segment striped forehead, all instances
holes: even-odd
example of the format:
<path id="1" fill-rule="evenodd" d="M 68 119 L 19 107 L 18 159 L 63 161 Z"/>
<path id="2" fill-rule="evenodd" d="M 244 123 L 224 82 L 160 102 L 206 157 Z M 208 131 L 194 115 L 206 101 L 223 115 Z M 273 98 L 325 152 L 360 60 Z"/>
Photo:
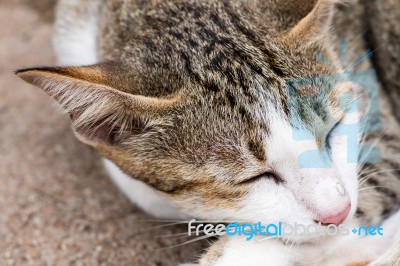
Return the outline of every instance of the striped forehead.
<path id="1" fill-rule="evenodd" d="M 334 108 L 339 109 L 338 105 L 340 104 L 341 94 L 338 89 L 343 80 L 342 76 L 335 74 L 330 75 L 323 75 L 315 77 L 309 77 L 293 79 L 286 82 L 288 95 L 286 99 L 289 107 L 289 116 L 290 124 L 295 128 L 299 128 L 304 127 L 314 134 L 315 138 L 324 138 L 335 123 L 337 123 L 339 118 L 338 118 Z"/>

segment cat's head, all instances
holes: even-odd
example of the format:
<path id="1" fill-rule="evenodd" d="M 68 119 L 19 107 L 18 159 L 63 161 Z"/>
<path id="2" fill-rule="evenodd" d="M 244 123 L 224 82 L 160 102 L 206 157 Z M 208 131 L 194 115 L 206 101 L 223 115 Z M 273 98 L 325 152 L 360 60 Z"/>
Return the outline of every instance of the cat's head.
<path id="1" fill-rule="evenodd" d="M 71 117 L 74 131 L 79 139 L 99 151 L 102 155 L 116 163 L 125 173 L 154 187 L 191 215 L 209 220 L 255 222 L 275 222 L 311 224 L 317 222 L 339 224 L 355 209 L 357 198 L 357 162 L 349 162 L 350 153 L 347 138 L 334 135 L 344 122 L 354 119 L 355 115 L 345 111 L 347 107 L 343 105 L 343 95 L 355 91 L 351 84 L 344 82 L 340 67 L 326 64 L 317 58 L 320 52 L 332 62 L 336 60 L 324 38 L 328 33 L 333 11 L 333 1 L 319 1 L 307 15 L 287 30 L 271 31 L 258 31 L 239 16 L 235 19 L 234 9 L 228 6 L 216 5 L 220 10 L 209 9 L 210 22 L 195 23 L 196 17 L 187 17 L 188 22 L 178 30 L 162 36 L 154 35 L 158 31 L 148 29 L 138 42 L 135 51 L 140 50 L 137 58 L 114 60 L 91 66 L 20 69 L 16 74 L 29 83 L 39 86 L 62 106 Z"/>

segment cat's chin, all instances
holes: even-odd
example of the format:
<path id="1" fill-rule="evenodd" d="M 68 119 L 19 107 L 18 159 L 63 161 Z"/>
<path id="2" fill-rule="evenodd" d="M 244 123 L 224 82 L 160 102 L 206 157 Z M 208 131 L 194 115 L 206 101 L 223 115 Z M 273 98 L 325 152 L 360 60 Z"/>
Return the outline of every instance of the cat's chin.
<path id="1" fill-rule="evenodd" d="M 281 241 L 286 245 L 291 245 L 294 243 L 297 245 L 314 245 L 320 243 L 321 241 L 325 241 L 330 239 L 334 236 L 326 235 L 316 235 L 314 236 L 288 236 L 280 238 Z"/>
<path id="2" fill-rule="evenodd" d="M 314 228 L 312 230 L 308 229 L 309 231 L 306 233 L 301 232 L 299 233 L 284 233 L 278 238 L 285 244 L 290 244 L 294 243 L 302 245 L 311 245 L 319 243 L 322 241 L 326 241 L 336 237 L 336 236 L 341 235 L 346 231 L 348 231 L 347 227 L 342 224 L 338 225 L 323 225 L 316 223 L 311 223 L 305 226 L 308 228 Z"/>

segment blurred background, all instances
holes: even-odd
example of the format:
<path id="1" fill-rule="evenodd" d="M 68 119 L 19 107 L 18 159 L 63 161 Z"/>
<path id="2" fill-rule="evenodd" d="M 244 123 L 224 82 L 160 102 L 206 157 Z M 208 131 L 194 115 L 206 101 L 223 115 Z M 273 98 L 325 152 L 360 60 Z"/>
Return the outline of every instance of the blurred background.
<path id="1" fill-rule="evenodd" d="M 54 65 L 54 58 L 51 42 L 53 12 L 56 1 L 46 0 L 0 0 L 0 210 L 0 265 L 176 265 L 180 263 L 193 261 L 201 250 L 198 243 L 172 248 L 172 246 L 186 242 L 185 235 L 178 237 L 169 235 L 187 232 L 187 226 L 167 226 L 157 229 L 159 225 L 167 225 L 166 222 L 153 221 L 134 206 L 115 188 L 106 175 L 96 153 L 76 140 L 70 128 L 68 119 L 62 115 L 42 91 L 19 80 L 13 73 L 17 68 L 44 65 Z"/>

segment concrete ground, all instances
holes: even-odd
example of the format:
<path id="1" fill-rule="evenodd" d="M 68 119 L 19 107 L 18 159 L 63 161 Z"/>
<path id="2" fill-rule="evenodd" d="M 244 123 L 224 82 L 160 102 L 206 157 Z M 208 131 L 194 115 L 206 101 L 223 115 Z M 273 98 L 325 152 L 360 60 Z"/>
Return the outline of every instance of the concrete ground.
<path id="1" fill-rule="evenodd" d="M 0 0 L 0 209 L 0 265 L 172 265 L 193 260 L 201 250 L 201 244 L 190 244 L 175 248 L 171 247 L 184 242 L 188 239 L 173 237 L 168 235 L 186 232 L 186 226 L 169 226 L 158 229 L 153 228 L 167 223 L 153 221 L 134 206 L 115 188 L 106 175 L 99 161 L 99 156 L 89 148 L 78 142 L 70 131 L 68 119 L 60 115 L 47 96 L 38 89 L 23 82 L 13 75 L 13 70 L 22 67 L 41 65 L 52 65 L 54 61 L 51 45 L 52 15 L 53 2 L 49 0 Z"/>

